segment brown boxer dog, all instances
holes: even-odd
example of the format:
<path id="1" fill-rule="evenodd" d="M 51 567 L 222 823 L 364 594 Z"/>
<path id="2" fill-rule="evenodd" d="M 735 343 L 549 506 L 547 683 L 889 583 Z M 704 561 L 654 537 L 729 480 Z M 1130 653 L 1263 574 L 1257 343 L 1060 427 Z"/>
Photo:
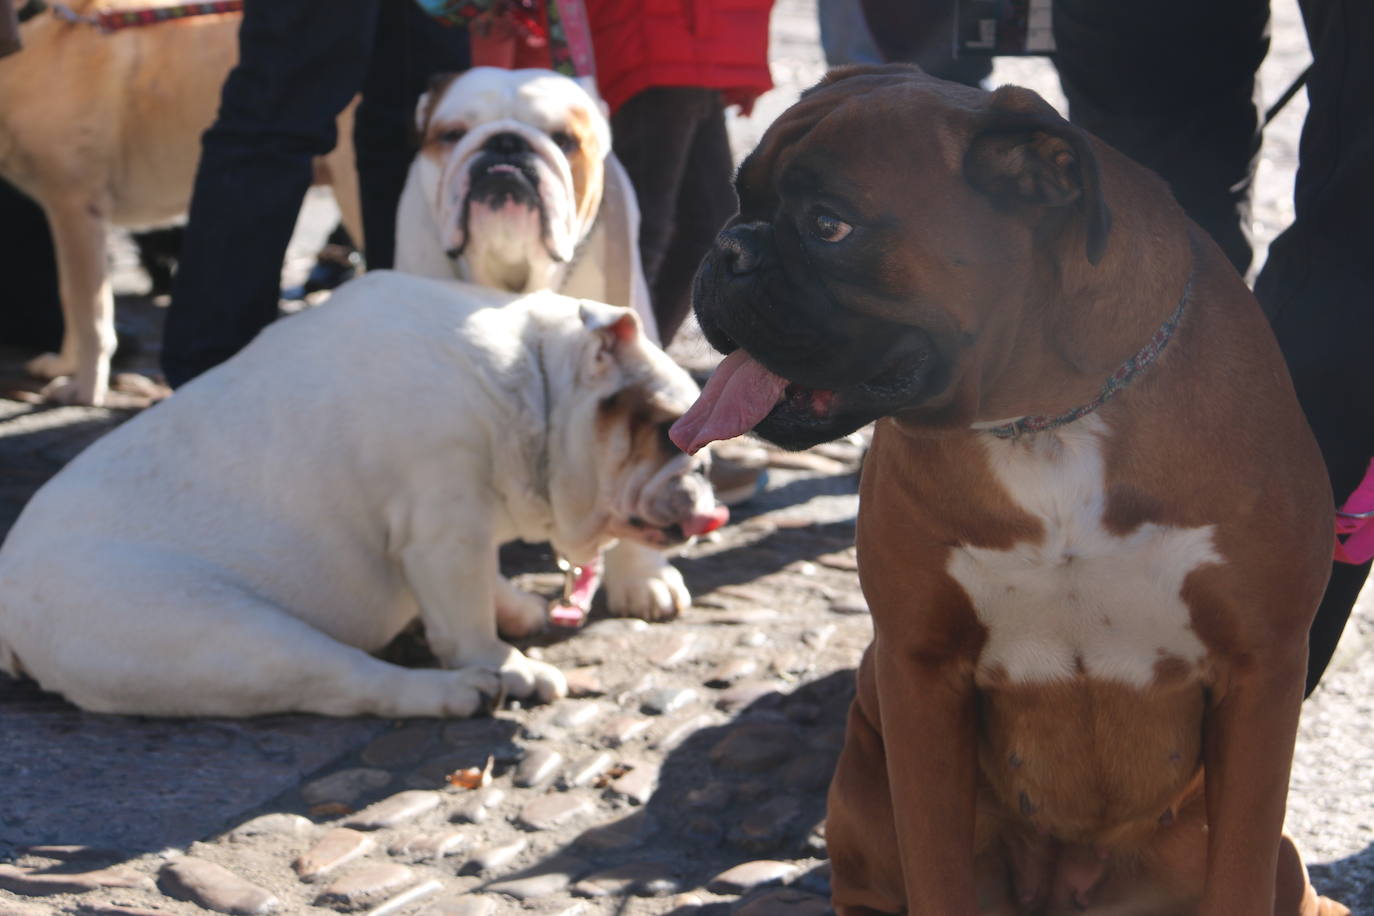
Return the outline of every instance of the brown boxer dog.
<path id="1" fill-rule="evenodd" d="M 738 172 L 739 211 L 699 270 L 694 301 L 707 340 L 729 355 L 673 436 L 687 450 L 752 429 L 782 446 L 807 447 L 879 421 L 863 473 L 858 529 L 859 569 L 876 634 L 861 663 L 844 747 L 829 795 L 828 831 L 836 911 L 852 914 L 1336 915 L 1349 910 L 1314 894 L 1296 850 L 1281 832 L 1306 665 L 1307 631 L 1329 573 L 1333 504 L 1323 467 L 1265 320 L 1249 291 L 1212 242 L 1190 223 L 1157 177 L 1063 120 L 1034 92 L 1011 86 L 989 93 L 935 80 L 910 67 L 880 67 L 835 71 L 776 122 Z"/>

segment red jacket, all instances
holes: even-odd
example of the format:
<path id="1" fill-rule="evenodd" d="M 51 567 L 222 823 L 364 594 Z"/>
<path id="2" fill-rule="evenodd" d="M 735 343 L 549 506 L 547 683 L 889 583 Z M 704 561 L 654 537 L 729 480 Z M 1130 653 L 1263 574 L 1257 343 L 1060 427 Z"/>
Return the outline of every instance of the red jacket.
<path id="1" fill-rule="evenodd" d="M 768 28 L 772 0 L 585 0 L 593 36 L 598 88 L 612 112 L 638 92 L 651 87 L 670 86 L 702 87 L 721 90 L 727 104 L 740 104 L 747 113 L 755 99 L 773 86 L 768 67 Z"/>

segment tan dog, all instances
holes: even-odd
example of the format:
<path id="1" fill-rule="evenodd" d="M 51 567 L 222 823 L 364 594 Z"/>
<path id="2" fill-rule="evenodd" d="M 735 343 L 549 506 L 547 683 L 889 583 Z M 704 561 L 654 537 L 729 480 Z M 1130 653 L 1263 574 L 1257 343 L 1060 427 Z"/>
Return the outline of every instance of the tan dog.
<path id="1" fill-rule="evenodd" d="M 830 796 L 827 833 L 839 914 L 1130 914 L 1134 916 L 1328 916 L 1349 911 L 1315 894 L 1281 825 L 1306 668 L 1306 635 L 1330 568 L 1332 494 L 1267 324 L 1244 283 L 1150 173 L 1063 120 L 1033 92 L 1009 86 L 989 95 L 896 67 L 838 70 L 779 119 L 739 171 L 740 211 L 698 273 L 696 311 L 708 340 L 731 355 L 673 436 L 687 449 L 752 428 L 778 443 L 801 448 L 880 420 L 863 475 L 858 530 L 860 574 L 875 624 Z"/>
<path id="2" fill-rule="evenodd" d="M 115 345 L 113 296 L 106 270 L 106 243 L 109 226 L 149 227 L 170 222 L 186 212 L 199 156 L 201 135 L 214 119 L 224 78 L 237 59 L 238 15 L 209 15 L 103 33 L 89 23 L 64 21 L 52 14 L 41 14 L 22 26 L 23 50 L 0 61 L 0 175 L 39 202 L 47 217 L 56 248 L 65 332 L 60 353 L 39 356 L 26 366 L 35 376 L 57 380 L 44 393 L 59 402 L 101 405 L 107 399 L 110 359 Z M 68 5 L 80 16 L 94 11 L 147 6 L 143 0 L 76 0 Z M 343 151 L 329 157 L 331 173 L 352 179 L 351 144 L 341 144 Z M 345 204 L 357 197 L 350 187 Z"/>

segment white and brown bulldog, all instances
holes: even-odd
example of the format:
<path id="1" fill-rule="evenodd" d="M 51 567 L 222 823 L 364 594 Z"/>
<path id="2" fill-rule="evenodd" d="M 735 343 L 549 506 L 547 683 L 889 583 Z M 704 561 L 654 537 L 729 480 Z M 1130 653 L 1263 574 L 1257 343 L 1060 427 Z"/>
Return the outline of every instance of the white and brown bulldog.
<path id="1" fill-rule="evenodd" d="M 565 693 L 565 679 L 553 666 L 527 658 L 497 635 L 543 625 L 545 603 L 509 588 L 497 573 L 496 547 L 507 540 L 547 541 L 574 563 L 589 563 L 613 538 L 637 538 L 660 547 L 712 529 L 723 521 L 699 462 L 667 443 L 666 430 L 698 393 L 690 377 L 645 336 L 630 311 L 547 293 L 517 297 L 456 283 L 378 271 L 335 291 L 328 305 L 271 325 L 239 354 L 93 444 L 33 497 L 0 549 L 0 670 L 29 676 L 88 710 L 123 713 L 244 716 L 297 710 L 332 715 L 467 716 L 499 692 L 548 700 Z M 417 615 L 444 670 L 407 669 L 372 657 Z"/>
<path id="2" fill-rule="evenodd" d="M 861 663 L 843 751 L 830 791 L 827 832 L 838 913 L 1030 916 L 1081 913 L 1145 916 L 1334 916 L 1348 910 L 1314 893 L 1295 849 L 1280 833 L 1306 669 L 1307 631 L 1323 590 L 1332 551 L 1332 503 L 1322 464 L 1266 322 L 1244 283 L 1152 174 L 1066 122 L 1033 92 L 1011 86 L 989 93 L 935 80 L 910 67 L 837 70 L 781 116 L 738 172 L 740 210 L 698 272 L 695 307 L 707 339 L 730 356 L 673 435 L 687 449 L 751 429 L 780 444 L 801 448 L 879 421 L 863 473 L 858 528 L 859 570 L 876 634 Z"/>
<path id="3" fill-rule="evenodd" d="M 546 289 L 635 309 L 650 336 L 658 339 L 638 252 L 638 207 L 627 175 L 611 152 L 610 128 L 601 103 L 575 81 L 550 70 L 477 67 L 463 73 L 439 76 L 417 106 L 417 125 L 421 145 L 400 200 L 397 223 L 396 269 L 428 276 L 452 277 L 516 293 Z"/>
<path id="4" fill-rule="evenodd" d="M 422 146 L 412 165 L 397 214 L 396 269 L 437 278 L 456 278 L 517 293 L 546 289 L 635 309 L 648 336 L 658 339 L 638 252 L 638 211 L 633 189 L 611 150 L 609 127 L 600 103 L 576 81 L 550 70 L 478 67 L 458 75 L 439 76 L 418 104 L 417 121 Z M 607 603 L 611 613 L 653 620 L 672 618 L 690 606 L 691 596 L 681 576 L 662 552 L 628 540 L 609 551 L 604 568 Z"/>

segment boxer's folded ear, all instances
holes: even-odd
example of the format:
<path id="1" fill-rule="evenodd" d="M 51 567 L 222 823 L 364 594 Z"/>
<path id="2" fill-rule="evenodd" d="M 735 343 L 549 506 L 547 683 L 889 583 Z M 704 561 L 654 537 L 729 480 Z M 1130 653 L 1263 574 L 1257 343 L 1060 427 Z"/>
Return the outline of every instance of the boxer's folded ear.
<path id="1" fill-rule="evenodd" d="M 977 189 L 996 198 L 1053 207 L 1077 204 L 1082 212 L 1087 258 L 1095 266 L 1104 254 L 1112 216 L 1102 193 L 1098 160 L 1088 135 L 1062 118 L 1039 95 L 1019 87 L 1005 86 L 993 93 L 991 103 L 964 157 L 965 178 Z"/>

